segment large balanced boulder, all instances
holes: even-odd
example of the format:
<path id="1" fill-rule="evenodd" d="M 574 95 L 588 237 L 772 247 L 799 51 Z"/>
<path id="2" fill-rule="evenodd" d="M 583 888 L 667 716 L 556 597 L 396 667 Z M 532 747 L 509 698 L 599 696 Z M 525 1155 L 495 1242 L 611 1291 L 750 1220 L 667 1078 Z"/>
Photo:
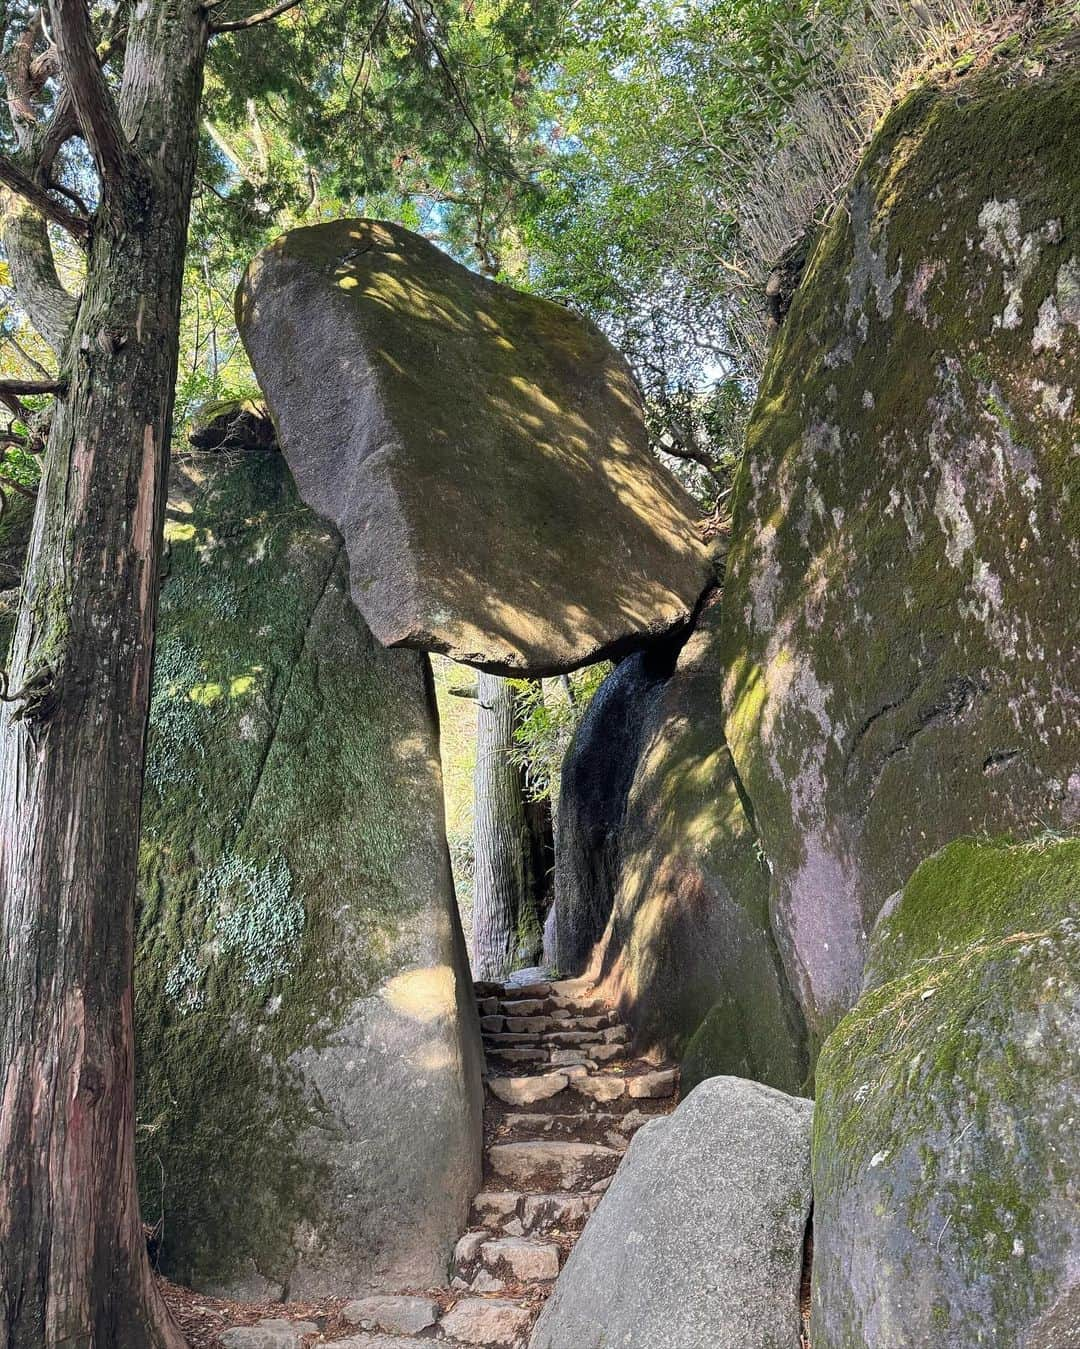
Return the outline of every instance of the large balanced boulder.
<path id="1" fill-rule="evenodd" d="M 496 673 L 541 675 L 566 670 L 616 654 L 686 623 L 706 583 L 710 562 L 692 524 L 694 505 L 648 450 L 639 394 L 626 364 L 594 326 L 549 301 L 509 289 L 469 271 L 422 238 L 398 226 L 365 220 L 343 220 L 291 231 L 255 257 L 237 294 L 238 325 L 303 499 L 340 529 L 348 549 L 353 597 L 378 641 L 441 652 Z"/>
<path id="2" fill-rule="evenodd" d="M 349 597 L 347 560 L 340 537 L 299 501 L 280 453 L 234 451 L 186 455 L 174 468 L 167 520 L 167 578 L 162 591 L 146 772 L 135 987 L 140 1192 L 165 1271 L 186 1283 L 253 1296 L 362 1292 L 382 1284 L 423 1287 L 440 1281 L 479 1181 L 481 1091 L 479 1032 L 449 871 L 431 684 L 425 656 L 377 645 Z"/>
<path id="3" fill-rule="evenodd" d="M 634 1027 L 637 1049 L 683 1059 L 683 1088 L 717 1074 L 753 1079 L 796 1093 L 807 1076 L 805 1029 L 771 932 L 768 907 L 769 877 L 724 738 L 722 705 L 718 697 L 723 608 L 716 595 L 705 606 L 671 676 L 643 713 L 635 736 L 642 741 L 620 829 L 617 890 L 598 971 L 604 990 Z"/>
<path id="4" fill-rule="evenodd" d="M 798 1349 L 800 1342 L 800 1295 L 805 1231 L 810 1208 L 810 1136 L 812 1104 L 756 1083 L 721 1076 L 701 1083 L 671 1115 L 640 1128 L 611 1186 L 578 1241 L 535 1328 L 529 1349 L 608 1349 L 609 1345 L 644 1349 Z"/>
<path id="5" fill-rule="evenodd" d="M 677 650 L 668 643 L 627 657 L 604 680 L 593 697 L 571 741 L 561 766 L 555 835 L 554 901 L 545 932 L 545 960 L 565 975 L 578 975 L 588 964 L 610 916 L 619 882 L 624 819 L 630 790 L 650 712 L 672 670 Z"/>
<path id="6" fill-rule="evenodd" d="M 827 1040 L 818 1062 L 814 1149 L 813 1349 L 975 1349 L 1072 1349 L 1080 1343 L 1080 937 L 1080 839 L 1024 844 L 960 840 L 922 864 L 873 935 L 867 993 Z"/>
<path id="7" fill-rule="evenodd" d="M 844 201 L 817 245 L 767 366 L 740 477 L 725 593 L 727 734 L 772 869 L 774 924 L 794 983 L 815 1032 L 825 1034 L 857 997 L 873 919 L 922 857 L 968 831 L 1066 825 L 1080 815 L 1080 722 L 1074 693 L 1080 565 L 1080 161 L 1080 71 L 1072 54 L 1050 51 L 1037 60 L 1008 64 L 912 95 L 887 118 Z"/>

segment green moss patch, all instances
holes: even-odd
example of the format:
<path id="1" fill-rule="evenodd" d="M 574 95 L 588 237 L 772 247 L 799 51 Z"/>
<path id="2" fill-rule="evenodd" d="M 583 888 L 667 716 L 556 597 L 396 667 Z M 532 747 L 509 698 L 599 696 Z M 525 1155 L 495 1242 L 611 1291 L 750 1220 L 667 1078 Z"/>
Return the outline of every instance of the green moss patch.
<path id="1" fill-rule="evenodd" d="M 305 1132 L 339 1127 L 297 1065 L 297 1054 L 325 1043 L 352 1006 L 410 960 L 410 925 L 432 888 L 416 871 L 428 859 L 404 805 L 423 802 L 427 695 L 420 657 L 378 649 L 349 601 L 347 568 L 339 539 L 299 503 L 280 454 L 255 452 L 236 455 L 193 454 L 175 468 L 166 529 L 168 573 L 161 599 L 143 814 L 136 967 L 139 1186 L 147 1221 L 161 1225 L 163 1267 L 184 1282 L 224 1283 L 252 1268 L 279 1284 L 286 1281 L 300 1224 L 319 1230 L 328 1180 L 302 1143 Z"/>
<path id="2" fill-rule="evenodd" d="M 1080 115 L 1080 75 L 1074 61 L 1051 49 L 1043 62 L 1003 61 L 959 79 L 918 89 L 887 117 L 817 246 L 768 362 L 739 480 L 725 590 L 728 739 L 773 869 L 772 908 L 793 981 L 814 1030 L 825 1035 L 859 994 L 868 933 L 882 907 L 918 861 L 960 834 L 1062 827 L 1075 813 L 1076 721 L 1059 693 L 1070 681 L 1080 545 L 1080 378 L 1080 197 L 1080 144 L 1070 130 Z"/>
<path id="3" fill-rule="evenodd" d="M 886 1349 L 935 1343 L 944 1323 L 957 1344 L 978 1343 L 989 1326 L 996 1345 L 1020 1347 L 1073 1283 L 1077 1238 L 1072 1188 L 1080 1158 L 1074 1111 L 1080 1091 L 1080 840 L 1033 844 L 960 841 L 920 866 L 885 926 L 881 941 L 890 953 L 874 963 L 882 982 L 867 993 L 827 1040 L 818 1061 L 814 1146 L 815 1199 L 814 1342 L 826 1349 Z"/>

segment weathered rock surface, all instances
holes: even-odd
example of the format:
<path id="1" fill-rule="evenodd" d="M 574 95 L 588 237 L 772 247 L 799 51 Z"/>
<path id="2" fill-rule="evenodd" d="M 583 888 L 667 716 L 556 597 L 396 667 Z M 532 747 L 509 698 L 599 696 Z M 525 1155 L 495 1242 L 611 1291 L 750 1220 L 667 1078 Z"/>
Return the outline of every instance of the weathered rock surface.
<path id="1" fill-rule="evenodd" d="M 317 1325 L 309 1321 L 292 1321 L 282 1318 L 268 1318 L 253 1326 L 238 1327 L 222 1332 L 219 1337 L 224 1349 L 301 1349 L 305 1337 L 318 1331 Z"/>
<path id="2" fill-rule="evenodd" d="M 424 657 L 378 646 L 349 599 L 346 558 L 339 537 L 298 501 L 281 454 L 193 454 L 176 465 L 167 518 L 168 574 L 161 600 L 145 791 L 135 983 L 140 1189 L 149 1223 L 166 1213 L 161 1264 L 181 1282 L 263 1298 L 288 1284 L 292 1295 L 367 1291 L 371 1286 L 426 1287 L 439 1282 L 479 1182 L 481 1092 L 479 1031 L 449 873 L 435 721 Z"/>
<path id="3" fill-rule="evenodd" d="M 630 790 L 648 716 L 674 666 L 675 648 L 669 646 L 633 655 L 620 663 L 595 694 L 563 760 L 559 792 L 553 913 L 545 929 L 545 959 L 564 972 L 578 972 L 586 966 L 611 914 L 619 879 L 622 829 Z"/>
<path id="4" fill-rule="evenodd" d="M 1020 845 L 959 840 L 922 864 L 880 925 L 871 946 L 870 989 L 827 1040 L 817 1066 L 818 1100 L 814 1131 L 814 1349 L 905 1349 L 992 1344 L 997 1349 L 1068 1349 L 1080 1342 L 1080 1224 L 1077 1220 L 1080 1145 L 1080 839 Z"/>
<path id="5" fill-rule="evenodd" d="M 648 1124 L 636 1134 L 624 1163 L 571 1254 L 532 1335 L 529 1349 L 601 1349 L 630 1344 L 635 1349 L 705 1349 L 799 1349 L 799 1293 L 804 1235 L 810 1204 L 810 1123 L 813 1103 L 784 1095 L 760 1084 L 717 1076 L 699 1085 L 669 1118 Z"/>
<path id="6" fill-rule="evenodd" d="M 384 1331 L 399 1335 L 418 1334 L 436 1325 L 440 1312 L 439 1305 L 428 1298 L 404 1295 L 375 1295 L 347 1303 L 342 1312 L 343 1319 L 365 1330 Z"/>
<path id="7" fill-rule="evenodd" d="M 441 1325 L 445 1334 L 465 1344 L 480 1345 L 494 1349 L 513 1349 L 528 1330 L 531 1320 L 531 1314 L 527 1307 L 508 1300 L 489 1298 L 462 1298 L 443 1318 Z"/>
<path id="8" fill-rule="evenodd" d="M 774 923 L 790 973 L 816 1033 L 824 1034 L 858 997 L 869 930 L 882 906 L 920 859 L 963 832 L 1066 825 L 1080 816 L 1080 725 L 1075 688 L 1076 618 L 1080 605 L 1080 194 L 1080 142 L 1072 132 L 1080 102 L 1080 74 L 1072 54 L 1046 53 L 1039 61 L 999 65 L 942 88 L 922 87 L 889 116 L 813 254 L 766 370 L 739 483 L 725 592 L 727 737 L 772 869 Z"/>
<path id="9" fill-rule="evenodd" d="M 637 1049 L 682 1058 L 684 1091 L 707 1077 L 722 1074 L 754 1079 L 796 1093 L 807 1075 L 805 1030 L 771 931 L 768 908 L 769 877 L 724 738 L 722 706 L 718 694 L 723 675 L 721 652 L 723 609 L 713 596 L 701 611 L 672 675 L 649 701 L 637 731 L 641 743 L 621 828 L 616 898 L 596 972 L 603 988 L 634 1027 Z"/>
<path id="10" fill-rule="evenodd" d="M 393 224 L 344 220 L 290 231 L 253 260 L 237 296 L 238 324 L 303 499 L 340 529 L 349 552 L 353 598 L 379 641 L 437 651 L 496 673 L 552 673 L 595 661 L 685 624 L 707 581 L 709 558 L 693 527 L 694 505 L 648 450 L 638 391 L 626 365 L 597 329 L 553 303 L 500 286 L 467 270 L 422 238 Z"/>

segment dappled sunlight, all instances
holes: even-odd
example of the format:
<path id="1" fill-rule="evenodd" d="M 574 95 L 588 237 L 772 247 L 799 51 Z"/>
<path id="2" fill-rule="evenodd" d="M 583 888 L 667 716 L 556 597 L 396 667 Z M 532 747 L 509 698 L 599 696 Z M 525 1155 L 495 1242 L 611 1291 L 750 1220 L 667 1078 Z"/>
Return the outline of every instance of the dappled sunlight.
<path id="1" fill-rule="evenodd" d="M 389 979 L 380 990 L 380 997 L 398 1014 L 422 1024 L 428 1024 L 456 1015 L 457 997 L 455 972 L 448 964 L 408 970 Z"/>
<path id="2" fill-rule="evenodd" d="M 381 223 L 349 221 L 293 231 L 265 251 L 240 290 L 241 329 L 305 501 L 339 525 L 349 550 L 354 599 L 381 642 L 417 646 L 502 672 L 555 673 L 614 654 L 685 621 L 706 582 L 709 564 L 692 522 L 694 507 L 648 451 L 640 402 L 626 366 L 593 329 L 556 305 L 504 288 L 459 266 L 419 237 Z M 314 362 L 317 381 L 302 374 Z"/>

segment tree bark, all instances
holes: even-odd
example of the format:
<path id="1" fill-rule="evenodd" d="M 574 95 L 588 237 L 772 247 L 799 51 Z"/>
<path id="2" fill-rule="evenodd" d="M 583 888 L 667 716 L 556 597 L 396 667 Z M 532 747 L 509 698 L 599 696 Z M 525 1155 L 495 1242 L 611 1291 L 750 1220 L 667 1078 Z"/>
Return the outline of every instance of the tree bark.
<path id="1" fill-rule="evenodd" d="M 10 674 L 11 698 L 0 711 L 0 932 L 0 1344 L 6 1349 L 182 1349 L 184 1341 L 161 1304 L 148 1266 L 135 1186 L 132 1001 L 134 897 L 144 747 L 178 338 L 180 297 L 207 35 L 205 11 L 181 0 L 150 0 L 132 10 L 118 123 L 110 128 L 105 85 L 84 69 L 79 20 L 70 0 L 53 0 L 52 27 L 65 69 L 91 85 L 70 92 L 104 179 L 101 205 L 94 219 L 85 287 L 65 357 L 69 388 L 55 410 L 34 523 Z"/>
<path id="2" fill-rule="evenodd" d="M 34 328 L 58 356 L 64 351 L 71 333 L 77 307 L 76 301 L 62 286 L 58 277 L 44 217 L 17 194 L 5 191 L 0 202 L 0 233 L 9 265 L 14 289 Z"/>
<path id="3" fill-rule="evenodd" d="M 510 757 L 516 720 L 514 685 L 502 678 L 481 672 L 478 677 L 477 757 L 475 770 L 473 972 L 477 979 L 503 979 L 517 964 L 537 959 L 542 944 L 540 897 L 546 868 L 524 797 L 521 771 Z"/>

